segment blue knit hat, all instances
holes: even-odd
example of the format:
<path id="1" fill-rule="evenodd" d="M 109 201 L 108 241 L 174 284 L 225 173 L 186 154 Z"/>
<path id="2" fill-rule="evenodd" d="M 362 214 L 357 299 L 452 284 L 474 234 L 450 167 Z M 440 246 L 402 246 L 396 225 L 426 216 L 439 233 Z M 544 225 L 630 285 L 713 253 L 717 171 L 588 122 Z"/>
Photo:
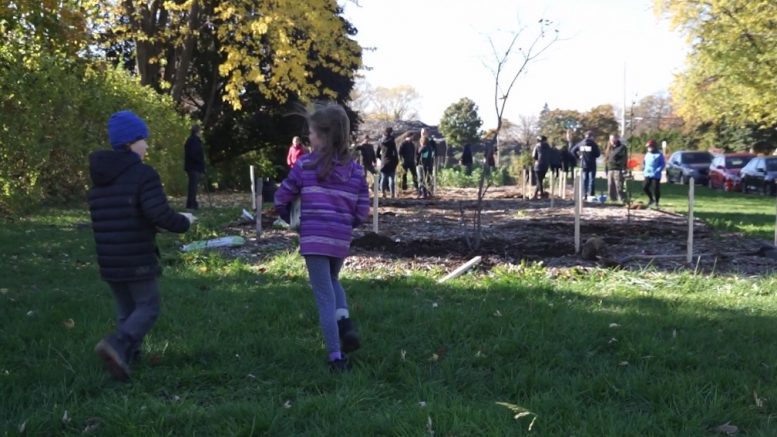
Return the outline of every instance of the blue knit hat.
<path id="1" fill-rule="evenodd" d="M 129 144 L 131 144 L 139 140 L 148 138 L 149 132 L 147 125 L 139 116 L 128 110 L 115 112 L 110 118 L 108 122 L 108 133 L 110 144 L 114 150 L 118 150 Z"/>

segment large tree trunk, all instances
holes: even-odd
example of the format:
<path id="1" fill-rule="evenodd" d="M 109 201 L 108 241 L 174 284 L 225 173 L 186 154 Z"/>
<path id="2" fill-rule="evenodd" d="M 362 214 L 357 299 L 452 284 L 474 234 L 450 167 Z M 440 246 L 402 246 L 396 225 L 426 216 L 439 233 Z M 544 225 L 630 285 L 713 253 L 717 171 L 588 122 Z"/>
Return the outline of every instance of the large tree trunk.
<path id="1" fill-rule="evenodd" d="M 172 88 L 172 97 L 174 102 L 180 103 L 190 63 L 192 58 L 194 47 L 196 43 L 196 33 L 200 23 L 200 4 L 198 0 L 193 0 L 189 15 L 188 32 L 186 37 L 176 67 L 175 77 Z"/>

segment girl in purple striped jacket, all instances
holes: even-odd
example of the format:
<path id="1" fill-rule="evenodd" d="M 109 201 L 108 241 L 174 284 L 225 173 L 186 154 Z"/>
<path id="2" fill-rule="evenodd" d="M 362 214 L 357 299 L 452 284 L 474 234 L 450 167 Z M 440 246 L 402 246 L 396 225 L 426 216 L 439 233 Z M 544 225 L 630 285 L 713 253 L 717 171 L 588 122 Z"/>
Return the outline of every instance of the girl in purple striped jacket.
<path id="1" fill-rule="evenodd" d="M 281 217 L 288 222 L 289 208 L 295 197 L 301 196 L 300 235 L 300 252 L 305 260 L 313 293 L 319 310 L 319 319 L 328 354 L 330 368 L 335 371 L 350 370 L 350 364 L 345 354 L 360 348 L 360 341 L 349 315 L 345 292 L 339 281 L 339 274 L 345 258 L 348 254 L 352 237 L 352 229 L 362 223 L 369 216 L 369 195 L 363 168 L 351 159 L 348 149 L 350 142 L 350 124 L 345 110 L 337 104 L 325 104 L 308 116 L 312 153 L 301 156 L 275 194 L 275 207 Z"/>

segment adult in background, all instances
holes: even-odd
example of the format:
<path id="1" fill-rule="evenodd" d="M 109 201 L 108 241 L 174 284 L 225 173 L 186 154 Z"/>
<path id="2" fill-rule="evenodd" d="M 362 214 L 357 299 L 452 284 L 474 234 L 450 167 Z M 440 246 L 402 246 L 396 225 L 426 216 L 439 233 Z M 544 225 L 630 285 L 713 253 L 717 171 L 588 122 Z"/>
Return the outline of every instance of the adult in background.
<path id="1" fill-rule="evenodd" d="M 618 203 L 624 203 L 625 199 L 624 178 L 624 174 L 627 167 L 628 153 L 626 145 L 621 142 L 618 135 L 612 134 L 609 138 L 609 143 L 605 155 L 607 179 L 608 181 L 608 198 L 614 201 L 617 198 Z"/>
<path id="2" fill-rule="evenodd" d="M 395 138 L 391 127 L 387 127 L 378 150 L 377 157 L 381 160 L 380 179 L 380 184 L 383 197 L 385 197 L 388 190 L 391 198 L 395 198 L 395 179 L 396 169 L 399 163 Z"/>
<path id="3" fill-rule="evenodd" d="M 205 171 L 205 165 L 204 152 L 202 142 L 199 136 L 200 132 L 200 127 L 194 124 L 191 128 L 190 135 L 187 140 L 184 147 L 185 157 L 184 169 L 188 177 L 188 185 L 186 207 L 188 209 L 198 209 L 197 192 L 199 183 Z"/>
<path id="4" fill-rule="evenodd" d="M 404 171 L 402 177 L 401 186 L 402 190 L 407 190 L 407 175 L 410 174 L 412 178 L 413 184 L 416 191 L 418 190 L 418 181 L 416 171 L 415 157 L 416 153 L 416 148 L 415 144 L 412 140 L 412 134 L 408 134 L 405 139 L 401 144 L 399 150 L 399 158 Z"/>
<path id="5" fill-rule="evenodd" d="M 370 143 L 370 139 L 368 135 L 365 135 L 363 142 L 355 148 L 360 154 L 360 163 L 364 168 L 368 172 L 374 175 L 376 172 L 376 154 L 374 145 Z M 366 171 L 365 173 L 365 179 L 366 177 Z"/>
<path id="6" fill-rule="evenodd" d="M 550 145 L 551 150 L 550 169 L 555 178 L 558 178 L 560 170 L 562 169 L 562 151 L 558 149 L 555 145 Z"/>
<path id="7" fill-rule="evenodd" d="M 567 144 L 562 147 L 561 151 L 562 171 L 564 171 L 568 178 L 574 177 L 574 170 L 576 166 L 576 159 L 574 155 L 569 151 L 573 145 L 571 139 L 571 134 L 567 131 Z"/>
<path id="8" fill-rule="evenodd" d="M 593 137 L 593 132 L 589 130 L 585 134 L 585 139 L 571 148 L 570 152 L 579 160 L 583 175 L 583 181 L 584 193 L 589 196 L 595 196 L 596 159 L 600 156 L 600 149 Z"/>
<path id="9" fill-rule="evenodd" d="M 419 197 L 428 198 L 432 192 L 430 190 L 433 183 L 433 170 L 435 162 L 436 148 L 434 141 L 429 137 L 425 135 L 422 129 L 422 135 L 420 139 L 420 143 L 421 147 L 418 154 L 417 161 L 417 168 L 419 180 Z"/>
<path id="10" fill-rule="evenodd" d="M 472 149 L 470 144 L 466 144 L 463 148 L 462 154 L 460 160 L 461 165 L 465 168 L 465 173 L 467 176 L 471 175 L 473 167 L 473 160 Z"/>
<path id="11" fill-rule="evenodd" d="M 644 157 L 643 162 L 643 167 L 644 185 L 643 189 L 649 200 L 648 207 L 654 206 L 659 209 L 660 193 L 660 182 L 665 165 L 665 160 L 663 154 L 659 152 L 657 144 L 655 140 L 652 139 L 647 142 L 647 152 Z"/>
<path id="12" fill-rule="evenodd" d="M 299 136 L 293 136 L 292 143 L 289 148 L 287 155 L 287 164 L 290 169 L 292 168 L 300 157 L 306 153 L 306 151 Z"/>
<path id="13" fill-rule="evenodd" d="M 162 272 L 155 238 L 159 228 L 180 234 L 186 232 L 195 220 L 191 213 L 177 213 L 170 208 L 159 175 L 155 169 L 143 162 L 148 147 L 146 140 L 150 134 L 146 122 L 131 111 L 120 111 L 112 115 L 108 121 L 108 136 L 112 150 L 99 150 L 89 155 L 89 169 L 92 186 L 88 194 L 88 200 L 100 275 L 108 284 L 114 296 L 117 321 L 115 332 L 107 336 L 96 345 L 95 352 L 104 362 L 107 369 L 115 379 L 124 381 L 130 378 L 130 365 L 139 360 L 142 342 L 155 323 L 160 313 L 159 277 Z"/>
<path id="14" fill-rule="evenodd" d="M 532 151 L 533 165 L 533 169 L 536 179 L 536 183 L 534 195 L 535 200 L 543 198 L 545 193 L 544 188 L 544 178 L 549 168 L 551 162 L 552 148 L 547 142 L 547 136 L 537 136 L 537 143 Z"/>

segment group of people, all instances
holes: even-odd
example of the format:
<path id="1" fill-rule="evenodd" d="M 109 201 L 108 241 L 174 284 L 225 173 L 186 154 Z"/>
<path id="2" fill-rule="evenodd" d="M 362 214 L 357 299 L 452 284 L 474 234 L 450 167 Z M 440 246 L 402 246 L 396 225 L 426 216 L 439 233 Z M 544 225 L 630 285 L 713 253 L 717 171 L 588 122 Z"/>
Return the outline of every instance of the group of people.
<path id="1" fill-rule="evenodd" d="M 560 167 L 567 171 L 574 168 L 577 161 L 581 164 L 583 191 L 586 196 L 595 196 L 595 180 L 597 168 L 597 160 L 601 155 L 601 149 L 595 141 L 593 131 L 587 131 L 582 141 L 573 144 L 571 132 L 567 131 L 566 136 L 568 147 L 559 151 L 547 143 L 547 137 L 541 135 L 537 137 L 537 143 L 532 150 L 533 170 L 536 183 L 534 198 L 544 197 L 544 179 L 548 170 L 557 171 Z M 605 172 L 607 179 L 608 195 L 611 200 L 621 203 L 626 202 L 625 177 L 628 166 L 628 149 L 617 134 L 609 136 L 609 141 L 605 151 Z M 649 200 L 648 207 L 653 206 L 658 207 L 660 198 L 660 179 L 665 166 L 663 154 L 659 152 L 656 141 L 651 139 L 646 145 L 647 149 L 643 163 L 644 184 L 643 189 Z"/>
<path id="2" fill-rule="evenodd" d="M 365 135 L 362 143 L 355 147 L 361 164 L 366 170 L 374 175 L 379 174 L 379 186 L 383 197 L 389 196 L 392 198 L 396 197 L 396 173 L 401 164 L 403 172 L 402 171 L 401 190 L 408 190 L 408 175 L 410 175 L 416 193 L 419 197 L 426 198 L 430 196 L 433 182 L 432 178 L 436 153 L 436 144 L 434 140 L 425 129 L 421 129 L 418 147 L 414 141 L 414 134 L 410 132 L 406 133 L 398 149 L 392 127 L 386 127 L 377 148 L 371 143 L 369 135 Z"/>

